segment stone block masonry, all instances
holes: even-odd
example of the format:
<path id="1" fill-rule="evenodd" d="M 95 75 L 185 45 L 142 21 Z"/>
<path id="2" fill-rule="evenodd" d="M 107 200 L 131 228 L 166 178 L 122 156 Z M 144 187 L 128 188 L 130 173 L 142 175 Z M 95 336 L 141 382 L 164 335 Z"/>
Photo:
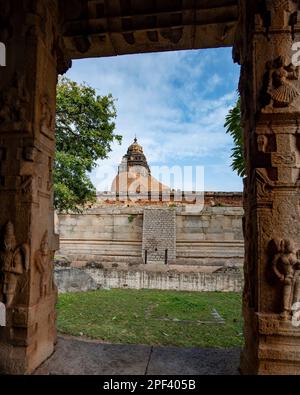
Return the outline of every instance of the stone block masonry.
<path id="1" fill-rule="evenodd" d="M 143 259 L 145 263 L 159 262 L 160 263 L 174 263 L 176 259 L 176 213 L 175 209 L 169 207 L 165 208 L 154 208 L 144 208 L 143 228 L 142 251 Z"/>
<path id="2" fill-rule="evenodd" d="M 164 271 L 154 270 L 144 270 L 140 268 L 128 270 L 122 270 L 114 269 L 108 270 L 97 268 L 86 267 L 82 268 L 67 267 L 63 268 L 57 267 L 55 271 L 55 280 L 59 293 L 72 292 L 80 292 L 90 290 L 115 288 L 122 289 L 152 289 L 181 291 L 204 292 L 241 292 L 243 288 L 243 278 L 242 271 L 230 272 L 224 272 L 204 273 L 193 271 L 169 270 Z"/>
<path id="3" fill-rule="evenodd" d="M 128 266 L 145 263 L 142 254 L 144 211 L 147 207 L 143 206 L 127 207 L 127 205 L 117 205 L 113 206 L 105 204 L 99 207 L 90 208 L 81 214 L 59 215 L 59 225 L 57 230 L 60 234 L 60 249 L 58 256 L 66 257 L 75 267 L 84 266 L 89 262 L 96 262 L 105 265 Z M 176 264 L 186 266 L 212 266 L 217 268 L 224 266 L 243 266 L 244 247 L 242 231 L 242 221 L 243 209 L 239 207 L 206 207 L 201 211 L 194 213 L 187 212 L 184 207 L 170 207 L 176 211 Z M 173 264 L 169 258 L 169 264 Z M 155 236 L 158 231 L 156 228 Z"/>

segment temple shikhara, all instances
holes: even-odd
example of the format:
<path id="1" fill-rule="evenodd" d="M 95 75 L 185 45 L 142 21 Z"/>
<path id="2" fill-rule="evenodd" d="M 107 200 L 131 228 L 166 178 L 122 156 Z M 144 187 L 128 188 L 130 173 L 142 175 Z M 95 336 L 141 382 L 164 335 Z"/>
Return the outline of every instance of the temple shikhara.
<path id="1" fill-rule="evenodd" d="M 138 203 L 155 205 L 158 202 L 163 202 L 167 204 L 180 203 L 203 206 L 205 197 L 207 202 L 212 195 L 208 193 L 204 194 L 203 187 L 203 179 L 197 181 L 197 174 L 194 178 L 194 185 L 198 184 L 199 190 L 195 191 L 189 191 L 178 189 L 176 190 L 168 185 L 164 184 L 157 179 L 152 174 L 142 147 L 135 138 L 133 143 L 128 148 L 127 152 L 123 157 L 119 165 L 117 174 L 112 183 L 110 191 L 97 192 L 97 201 L 111 202 L 116 201 L 138 204 Z M 160 173 L 159 177 L 165 177 L 171 184 L 171 176 L 174 175 L 171 168 L 169 173 Z M 241 196 L 232 194 L 231 199 L 236 200 L 237 205 L 241 205 Z M 220 204 L 216 194 L 211 202 L 216 204 Z M 181 180 L 183 185 L 183 178 L 181 173 Z M 226 193 L 222 196 L 226 200 Z M 235 203 L 232 201 L 232 205 Z"/>
<path id="2" fill-rule="evenodd" d="M 151 198 L 151 194 L 160 196 L 164 192 L 170 192 L 170 187 L 164 185 L 157 180 L 151 175 L 151 171 L 149 167 L 141 145 L 137 143 L 137 138 L 135 138 L 133 143 L 128 148 L 127 152 L 123 157 L 122 161 L 118 168 L 118 173 L 112 184 L 111 191 L 116 193 L 121 198 L 125 195 L 129 198 L 138 197 L 142 199 L 146 199 Z"/>
<path id="3" fill-rule="evenodd" d="M 243 307 L 245 345 L 241 354 L 239 369 L 242 374 L 300 374 L 299 280 L 300 272 L 300 210 L 299 206 L 300 144 L 299 124 L 300 74 L 295 56 L 300 40 L 300 7 L 297 0 L 41 0 L 0 0 L 0 41 L 6 48 L 6 67 L 0 67 L 0 372 L 6 374 L 30 374 L 54 352 L 56 341 L 56 312 L 57 290 L 53 279 L 55 251 L 65 249 L 74 242 L 61 228 L 61 246 L 54 227 L 53 186 L 53 165 L 55 150 L 55 115 L 57 78 L 72 67 L 72 59 L 80 59 L 160 51 L 195 50 L 206 48 L 233 47 L 233 61 L 241 66 L 239 86 L 246 167 L 243 198 L 244 274 Z M 93 243 L 96 256 L 101 246 L 111 240 L 115 254 L 125 255 L 135 248 L 135 257 L 150 265 L 157 261 L 171 265 L 178 264 L 184 253 L 199 262 L 202 244 L 211 252 L 211 243 L 217 241 L 222 246 L 241 241 L 238 232 L 233 232 L 230 218 L 223 213 L 224 235 L 220 242 L 217 224 L 212 217 L 220 207 L 206 207 L 214 212 L 198 213 L 186 211 L 184 206 L 164 208 L 160 217 L 164 224 L 161 249 L 151 224 L 158 219 L 152 208 L 145 208 L 146 212 L 119 215 L 102 207 L 89 224 L 88 237 Z M 135 141 L 128 152 L 127 165 L 140 164 L 143 173 L 136 172 L 128 186 L 136 192 L 149 188 L 148 183 L 153 181 L 140 146 Z M 132 231 L 139 230 L 131 240 L 117 239 L 114 232 L 115 226 L 126 228 L 135 221 Z M 113 188 L 120 191 L 122 168 L 120 168 Z M 185 243 L 192 245 L 191 237 L 196 246 L 189 255 Z M 143 180 L 139 189 L 134 187 L 137 176 Z M 81 233 L 76 244 L 81 245 L 84 237 Z M 165 187 L 157 182 L 157 189 L 163 191 Z M 106 228 L 97 228 L 102 220 Z M 202 213 L 207 218 L 200 223 Z M 145 221 L 150 225 L 143 230 Z"/>

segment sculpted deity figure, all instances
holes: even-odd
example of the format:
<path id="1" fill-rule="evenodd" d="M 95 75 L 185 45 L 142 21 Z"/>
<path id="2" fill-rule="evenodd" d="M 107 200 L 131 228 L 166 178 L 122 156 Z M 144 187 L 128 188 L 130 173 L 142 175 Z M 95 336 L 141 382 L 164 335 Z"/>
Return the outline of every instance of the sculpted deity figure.
<path id="1" fill-rule="evenodd" d="M 290 19 L 292 15 L 297 12 L 298 6 L 298 0 L 266 0 L 266 6 L 271 15 L 271 19 L 272 27 L 276 29 L 276 28 L 280 29 L 283 28 L 283 29 L 287 27 L 293 23 L 293 20 Z"/>
<path id="2" fill-rule="evenodd" d="M 266 152 L 266 148 L 268 143 L 268 140 L 266 136 L 264 135 L 258 135 L 257 138 L 258 151 L 261 152 Z"/>
<path id="3" fill-rule="evenodd" d="M 278 108 L 286 108 L 290 106 L 300 95 L 299 89 L 290 81 L 298 81 L 300 76 L 300 68 L 288 63 L 284 56 L 280 56 L 272 62 L 268 62 L 267 66 L 269 77 L 269 83 L 268 87 L 267 92 L 270 97 L 270 103 L 265 107 L 264 111 L 266 111 Z"/>
<path id="4" fill-rule="evenodd" d="M 2 250 L 0 252 L 0 285 L 1 289 L 0 296 L 2 302 L 8 307 L 12 306 L 17 289 L 19 277 L 29 269 L 29 247 L 25 244 L 17 245 L 14 232 L 14 227 L 12 223 L 8 222 L 5 228 Z"/>
<path id="5" fill-rule="evenodd" d="M 283 310 L 282 314 L 283 318 L 288 319 L 292 311 L 292 307 L 295 303 L 300 301 L 300 250 L 295 253 L 293 243 L 289 240 L 280 240 L 278 248 L 278 252 L 274 256 L 272 263 L 273 270 L 278 279 L 283 283 Z"/>
<path id="6" fill-rule="evenodd" d="M 291 0 L 272 0 L 272 4 L 274 9 L 277 11 L 282 9 L 290 12 L 294 9 L 293 8 L 291 4 Z M 294 3 L 296 2 L 295 0 Z"/>
<path id="7" fill-rule="evenodd" d="M 48 134 L 51 129 L 53 125 L 53 118 L 51 110 L 49 103 L 49 99 L 47 96 L 43 96 L 41 100 L 41 130 L 44 134 Z"/>
<path id="8" fill-rule="evenodd" d="M 35 259 L 35 265 L 41 277 L 40 282 L 40 297 L 44 297 L 50 294 L 52 289 L 52 269 L 50 266 L 50 260 L 48 244 L 48 233 L 46 230 L 43 236 L 41 242 L 40 249 L 36 252 Z"/>
<path id="9" fill-rule="evenodd" d="M 8 121 L 17 122 L 25 122 L 27 115 L 27 105 L 29 101 L 29 94 L 25 86 L 25 79 L 21 74 L 16 72 L 13 76 L 12 80 L 12 84 L 10 88 L 6 91 L 1 92 L 0 97 L 1 108 L 0 109 L 0 118 L 1 122 L 10 122 Z"/>

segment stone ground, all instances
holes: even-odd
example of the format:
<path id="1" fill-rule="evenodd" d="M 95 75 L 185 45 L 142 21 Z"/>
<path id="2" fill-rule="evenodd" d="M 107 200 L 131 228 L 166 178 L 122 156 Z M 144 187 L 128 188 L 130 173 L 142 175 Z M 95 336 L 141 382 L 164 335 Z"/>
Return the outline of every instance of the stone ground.
<path id="1" fill-rule="evenodd" d="M 239 358 L 240 348 L 219 349 L 213 348 L 202 349 L 192 348 L 162 347 L 158 346 L 106 344 L 88 340 L 83 340 L 68 336 L 59 336 L 55 353 L 41 366 L 37 370 L 34 375 L 92 375 L 238 375 Z"/>

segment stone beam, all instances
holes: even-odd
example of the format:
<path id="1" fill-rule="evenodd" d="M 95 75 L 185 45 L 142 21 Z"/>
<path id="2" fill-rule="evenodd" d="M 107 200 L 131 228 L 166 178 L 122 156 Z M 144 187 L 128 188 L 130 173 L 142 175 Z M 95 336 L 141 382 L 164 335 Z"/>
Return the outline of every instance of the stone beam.
<path id="1" fill-rule="evenodd" d="M 71 57 L 75 59 L 79 58 L 120 55 L 133 53 L 204 48 L 231 46 L 234 40 L 238 12 L 236 0 L 195 1 L 191 0 L 169 1 L 170 0 L 154 1 L 117 0 L 109 1 L 100 0 L 94 1 L 87 0 L 74 2 L 70 6 L 66 5 L 63 10 L 64 14 L 64 38 L 66 47 Z"/>

